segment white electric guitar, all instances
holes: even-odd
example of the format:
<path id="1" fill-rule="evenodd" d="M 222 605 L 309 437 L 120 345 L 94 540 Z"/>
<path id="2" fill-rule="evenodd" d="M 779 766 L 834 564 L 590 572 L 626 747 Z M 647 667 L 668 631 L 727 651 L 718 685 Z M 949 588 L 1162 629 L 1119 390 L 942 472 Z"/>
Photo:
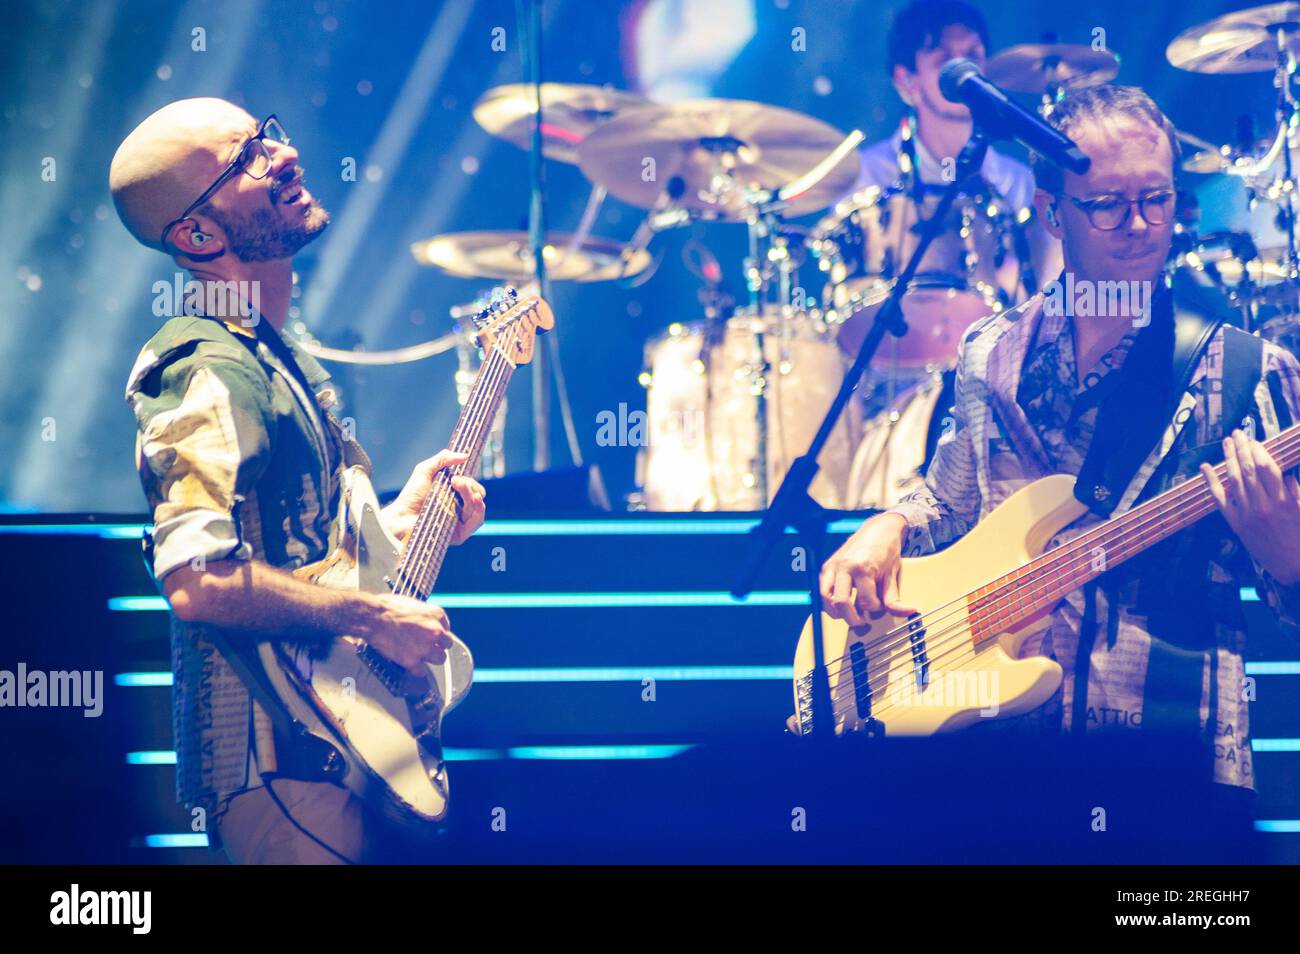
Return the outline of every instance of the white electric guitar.
<path id="1" fill-rule="evenodd" d="M 922 736 L 969 726 L 980 719 L 1016 716 L 1044 704 L 1057 690 L 1064 676 L 1058 663 L 1044 656 L 1017 657 L 1027 637 L 1049 625 L 1051 611 L 1069 592 L 1216 510 L 1206 479 L 1198 474 L 1132 509 L 1086 531 L 1045 553 L 1047 542 L 1088 510 L 1073 494 L 1075 477 L 1059 474 L 1034 481 L 1012 495 L 952 546 L 933 555 L 901 560 L 898 602 L 918 612 L 905 618 L 887 613 L 859 629 L 822 614 L 824 660 L 834 713 L 826 713 L 826 700 L 818 699 L 820 717 L 834 716 L 834 732 Z M 812 730 L 813 641 L 811 616 L 802 631 L 794 662 L 794 712 L 790 729 L 804 735 Z M 1284 472 L 1300 463 L 1300 423 L 1264 443 Z M 1222 480 L 1226 465 L 1214 468 Z"/>
<path id="2" fill-rule="evenodd" d="M 441 719 L 469 693 L 474 664 L 468 646 L 456 639 L 442 663 L 415 676 L 353 636 L 341 633 L 323 649 L 263 640 L 237 661 L 241 676 L 252 668 L 259 683 L 269 686 L 293 721 L 300 743 L 322 752 L 325 771 L 411 833 L 426 832 L 448 812 L 449 784 L 441 746 Z M 452 475 L 473 474 L 514 368 L 531 361 L 536 333 L 554 326 L 551 308 L 539 298 L 520 299 L 510 290 L 477 318 L 477 339 L 485 355 L 447 447 L 469 454 L 469 460 L 440 472 L 403 547 L 379 523 L 380 506 L 365 471 L 356 466 L 345 469 L 342 492 L 348 527 L 343 545 L 326 559 L 299 569 L 293 575 L 320 585 L 378 593 L 394 592 L 426 600 L 432 591 L 457 524 L 460 501 L 451 484 Z"/>

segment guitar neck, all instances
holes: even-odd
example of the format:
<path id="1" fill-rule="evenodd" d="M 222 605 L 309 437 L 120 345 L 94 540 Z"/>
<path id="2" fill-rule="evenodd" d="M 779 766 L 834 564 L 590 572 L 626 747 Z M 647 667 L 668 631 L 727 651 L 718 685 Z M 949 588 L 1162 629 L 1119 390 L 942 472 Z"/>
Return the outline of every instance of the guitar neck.
<path id="1" fill-rule="evenodd" d="M 480 367 L 447 445 L 450 450 L 469 454 L 466 461 L 439 472 L 403 548 L 398 565 L 398 591 L 427 600 L 437 579 L 457 525 L 460 499 L 450 483 L 453 476 L 474 474 L 515 366 L 502 349 L 494 344 Z"/>
<path id="2" fill-rule="evenodd" d="M 1205 477 L 1196 475 L 1136 507 L 1077 536 L 1012 573 L 988 584 L 967 596 L 973 636 L 977 642 L 992 638 L 1056 606 L 1067 594 L 1213 512 L 1217 508 Z M 1264 444 L 1284 472 L 1300 464 L 1300 423 L 1276 435 Z M 1213 468 L 1220 480 L 1224 479 L 1226 464 Z"/>

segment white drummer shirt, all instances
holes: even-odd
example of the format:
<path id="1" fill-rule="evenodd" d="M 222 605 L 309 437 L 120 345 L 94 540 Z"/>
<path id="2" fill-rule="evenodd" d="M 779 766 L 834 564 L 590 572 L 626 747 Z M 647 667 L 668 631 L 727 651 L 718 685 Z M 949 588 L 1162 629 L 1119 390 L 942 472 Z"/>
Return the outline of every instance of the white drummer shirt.
<path id="1" fill-rule="evenodd" d="M 981 169 L 981 177 L 1017 210 L 1031 206 L 1036 181 L 1028 166 L 989 147 Z M 891 137 L 860 149 L 861 171 L 852 193 L 871 186 L 886 187 L 900 185 L 902 176 L 899 159 L 902 143 L 902 125 Z M 943 163 L 928 152 L 918 135 L 912 138 L 920 180 L 927 184 L 943 184 Z"/>

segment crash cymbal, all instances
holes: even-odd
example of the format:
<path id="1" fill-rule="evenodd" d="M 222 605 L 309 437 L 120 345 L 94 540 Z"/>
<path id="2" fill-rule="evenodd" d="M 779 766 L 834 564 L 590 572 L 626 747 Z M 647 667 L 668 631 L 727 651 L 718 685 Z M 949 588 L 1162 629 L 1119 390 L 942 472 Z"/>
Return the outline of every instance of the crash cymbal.
<path id="1" fill-rule="evenodd" d="M 1107 50 L 1095 50 L 1084 44 L 1021 44 L 1007 49 L 988 59 L 985 73 L 989 80 L 1006 89 L 1018 92 L 1042 94 L 1051 86 L 1069 89 L 1091 87 L 1110 81 L 1117 75 L 1120 65 L 1119 56 Z"/>
<path id="2" fill-rule="evenodd" d="M 1176 138 L 1184 145 L 1197 150 L 1216 150 L 1220 148 L 1213 143 L 1180 129 L 1175 129 Z"/>
<path id="3" fill-rule="evenodd" d="M 417 262 L 438 267 L 452 275 L 475 278 L 488 278 L 521 282 L 531 279 L 534 271 L 533 256 L 527 231 L 468 231 L 442 235 L 412 244 L 411 251 Z M 640 273 L 652 260 L 648 252 L 640 251 L 631 256 L 625 270 L 621 261 L 624 244 L 590 236 L 573 252 L 568 251 L 573 235 L 565 233 L 549 233 L 544 251 L 548 276 L 554 281 L 595 282 L 631 276 Z"/>
<path id="4" fill-rule="evenodd" d="M 1218 74 L 1274 71 L 1278 63 L 1278 31 L 1286 34 L 1285 43 L 1293 53 L 1300 53 L 1300 3 L 1284 2 L 1260 6 L 1227 14 L 1187 30 L 1174 39 L 1167 48 L 1166 56 L 1171 65 L 1189 71 Z"/>
<path id="5" fill-rule="evenodd" d="M 1253 158 L 1234 153 L 1231 147 L 1225 146 L 1200 150 L 1185 157 L 1181 163 L 1181 168 L 1186 171 L 1199 174 L 1225 173 L 1230 174 L 1243 163 L 1253 162 Z"/>
<path id="6" fill-rule="evenodd" d="M 577 164 L 577 146 L 599 125 L 622 112 L 652 104 L 650 100 L 638 95 L 598 86 L 578 84 L 544 83 L 541 88 L 543 153 L 548 159 Z M 534 87 L 530 84 L 511 84 L 490 89 L 479 98 L 473 109 L 473 117 L 486 132 L 524 149 L 530 149 L 532 144 L 531 119 L 534 113 Z"/>
<path id="7" fill-rule="evenodd" d="M 704 218 L 740 221 L 747 216 L 746 190 L 776 190 L 799 178 L 823 161 L 846 137 L 831 125 L 794 111 L 750 101 L 710 99 L 641 108 L 617 116 L 594 130 L 578 148 L 579 163 L 586 176 L 622 200 L 644 209 L 654 208 L 671 182 L 676 181 L 673 191 L 682 193 L 674 203 Z M 858 177 L 861 161 L 852 149 L 821 180 L 790 201 L 784 214 L 795 217 L 825 208 L 850 189 Z"/>

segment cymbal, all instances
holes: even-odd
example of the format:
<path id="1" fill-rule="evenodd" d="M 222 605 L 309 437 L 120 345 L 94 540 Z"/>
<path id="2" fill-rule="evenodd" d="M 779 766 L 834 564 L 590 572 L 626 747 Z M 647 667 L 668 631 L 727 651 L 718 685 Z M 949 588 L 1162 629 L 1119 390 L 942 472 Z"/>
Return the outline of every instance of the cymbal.
<path id="1" fill-rule="evenodd" d="M 799 178 L 827 157 L 846 137 L 835 127 L 797 112 L 751 101 L 707 99 L 640 108 L 620 115 L 599 126 L 578 148 L 579 164 L 587 177 L 624 201 L 644 209 L 654 208 L 672 179 L 679 178 L 684 187 L 674 203 L 705 218 L 742 221 L 750 209 L 744 198 L 745 189 L 776 190 Z M 794 217 L 826 208 L 854 185 L 861 167 L 856 151 L 849 151 L 823 179 L 789 202 L 785 214 Z"/>
<path id="2" fill-rule="evenodd" d="M 1287 33 L 1286 44 L 1293 54 L 1300 51 L 1300 3 L 1284 2 L 1260 6 L 1227 14 L 1187 30 L 1174 39 L 1167 47 L 1166 56 L 1171 65 L 1184 70 L 1215 74 L 1275 71 L 1278 61 L 1277 30 L 1283 30 Z"/>
<path id="3" fill-rule="evenodd" d="M 627 110 L 652 105 L 651 101 L 641 96 L 600 86 L 577 84 L 545 83 L 541 85 L 543 154 L 548 158 L 573 164 L 577 163 L 577 146 L 596 128 L 609 119 Z M 535 111 L 534 87 L 530 84 L 509 84 L 490 89 L 479 98 L 473 109 L 473 117 L 488 133 L 526 150 L 532 147 L 531 119 Z"/>
<path id="4" fill-rule="evenodd" d="M 1281 170 L 1277 159 L 1283 148 L 1276 134 L 1266 139 L 1258 140 L 1245 151 L 1241 146 L 1205 144 L 1205 148 L 1186 156 L 1181 163 L 1182 169 L 1195 173 L 1223 173 L 1240 177 L 1248 181 L 1257 180 L 1255 187 L 1264 188 L 1271 170 Z M 1292 131 L 1288 136 L 1293 162 L 1300 157 L 1300 136 Z M 1266 161 L 1271 154 L 1274 158 L 1265 165 Z"/>
<path id="5" fill-rule="evenodd" d="M 1018 92 L 1042 94 L 1052 85 L 1067 89 L 1075 89 L 1095 86 L 1112 80 L 1118 73 L 1120 66 L 1119 56 L 1108 50 L 1096 50 L 1084 44 L 1020 44 L 1002 51 L 988 60 L 985 73 L 989 80 L 1006 89 Z"/>
<path id="6" fill-rule="evenodd" d="M 1186 171 L 1199 174 L 1232 173 L 1238 161 L 1247 158 L 1234 154 L 1230 147 L 1203 149 L 1186 156 L 1181 163 L 1181 168 Z"/>
<path id="7" fill-rule="evenodd" d="M 1225 283 L 1234 286 L 1241 282 L 1244 272 L 1249 274 L 1251 282 L 1257 285 L 1269 285 L 1285 280 L 1287 276 L 1286 246 L 1273 246 L 1258 249 L 1259 256 L 1245 263 L 1233 256 L 1231 249 L 1224 247 L 1201 248 L 1197 250 L 1195 259 L 1189 263 L 1196 267 L 1203 265 L 1212 265 Z"/>
<path id="8" fill-rule="evenodd" d="M 438 267 L 452 275 L 473 278 L 488 278 L 523 282 L 533 278 L 534 264 L 528 232 L 502 230 L 449 233 L 411 244 L 411 251 L 417 262 Z M 588 237 L 572 254 L 567 251 L 573 236 L 567 233 L 548 233 L 544 252 L 548 276 L 554 281 L 595 282 L 631 276 L 642 272 L 652 260 L 650 254 L 643 250 L 633 254 L 624 270 L 621 258 L 625 245 L 602 238 Z"/>

